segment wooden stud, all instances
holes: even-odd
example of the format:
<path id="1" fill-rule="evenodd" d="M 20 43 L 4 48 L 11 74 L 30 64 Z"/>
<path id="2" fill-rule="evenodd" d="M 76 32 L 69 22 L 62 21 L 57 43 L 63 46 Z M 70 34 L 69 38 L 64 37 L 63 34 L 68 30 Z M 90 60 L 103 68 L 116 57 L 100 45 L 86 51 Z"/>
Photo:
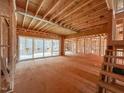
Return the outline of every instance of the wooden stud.
<path id="1" fill-rule="evenodd" d="M 2 57 L 1 52 L 1 46 L 2 48 L 1 43 L 2 39 L 1 41 L 2 29 L 2 21 L 0 16 L 0 92 L 2 89 L 2 78 L 1 73 L 2 75 L 1 71 L 2 67 L 1 66 L 2 58 L 1 55 Z"/>
<path id="2" fill-rule="evenodd" d="M 9 51 L 9 60 L 7 61 L 11 62 L 10 65 L 10 81 L 11 79 L 10 84 L 10 88 L 13 92 L 14 88 L 14 79 L 15 71 L 16 57 L 16 27 L 15 14 L 15 10 L 14 5 L 15 1 L 13 0 L 11 1 L 10 2 L 11 9 L 10 7 L 11 11 L 10 9 L 10 27 L 9 31 L 10 29 L 9 34 L 9 46 L 10 44 Z"/>
<path id="3" fill-rule="evenodd" d="M 61 45 L 60 50 L 60 55 L 62 56 L 66 55 L 65 54 L 64 50 L 65 52 L 64 45 L 64 36 L 61 36 L 61 39 L 60 44 L 61 42 L 60 47 Z"/>

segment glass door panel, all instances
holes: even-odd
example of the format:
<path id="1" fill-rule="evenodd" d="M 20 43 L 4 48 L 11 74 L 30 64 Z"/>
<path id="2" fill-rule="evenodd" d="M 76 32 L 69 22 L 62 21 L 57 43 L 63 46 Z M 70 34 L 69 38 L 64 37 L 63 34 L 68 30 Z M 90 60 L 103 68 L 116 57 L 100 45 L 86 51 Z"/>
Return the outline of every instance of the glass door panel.
<path id="1" fill-rule="evenodd" d="M 52 44 L 53 48 L 52 53 L 53 57 L 55 55 L 59 55 L 59 40 L 53 40 Z"/>
<path id="2" fill-rule="evenodd" d="M 38 39 L 34 39 L 34 58 L 43 57 L 43 39 L 37 38 Z"/>
<path id="3" fill-rule="evenodd" d="M 52 40 L 48 39 L 44 39 L 44 55 L 45 57 L 53 55 L 52 54 Z"/>
<path id="4" fill-rule="evenodd" d="M 19 37 L 19 45 L 20 43 L 19 52 L 19 56 L 20 54 L 19 59 L 21 60 L 28 59 L 32 58 L 32 38 L 24 37 Z"/>

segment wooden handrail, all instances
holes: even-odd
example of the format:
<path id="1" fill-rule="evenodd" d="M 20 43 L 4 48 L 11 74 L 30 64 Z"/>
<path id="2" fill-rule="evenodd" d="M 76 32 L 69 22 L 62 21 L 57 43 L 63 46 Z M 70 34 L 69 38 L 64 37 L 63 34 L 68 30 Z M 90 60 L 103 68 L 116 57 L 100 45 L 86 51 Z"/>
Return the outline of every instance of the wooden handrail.
<path id="1" fill-rule="evenodd" d="M 119 68 L 122 69 L 124 69 L 124 65 L 116 64 L 115 64 L 104 62 L 103 65 L 106 65 Z"/>
<path id="2" fill-rule="evenodd" d="M 100 73 L 107 76 L 117 79 L 124 82 L 124 76 L 122 75 L 111 73 L 112 72 L 101 71 Z"/>
<path id="3" fill-rule="evenodd" d="M 112 58 L 119 59 L 124 59 L 124 56 L 117 56 L 105 55 L 104 57 Z"/>
<path id="4" fill-rule="evenodd" d="M 124 50 L 114 50 L 108 49 L 105 51 L 112 52 L 119 51 L 120 52 L 124 52 Z"/>

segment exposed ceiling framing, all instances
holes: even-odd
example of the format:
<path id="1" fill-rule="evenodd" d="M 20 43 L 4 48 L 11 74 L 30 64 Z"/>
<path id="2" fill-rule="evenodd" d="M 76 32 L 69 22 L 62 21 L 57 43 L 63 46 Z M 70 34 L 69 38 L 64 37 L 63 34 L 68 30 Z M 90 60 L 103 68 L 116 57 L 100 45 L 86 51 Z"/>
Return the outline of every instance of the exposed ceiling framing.
<path id="1" fill-rule="evenodd" d="M 99 25 L 104 24 L 108 22 L 109 16 L 108 16 L 110 12 L 107 7 L 109 3 L 108 0 L 16 0 L 16 4 L 17 10 L 16 8 L 17 18 L 17 25 L 18 27 L 27 29 L 32 30 L 55 33 L 61 35 L 67 35 L 79 33 L 89 28 L 89 29 L 96 25 Z"/>

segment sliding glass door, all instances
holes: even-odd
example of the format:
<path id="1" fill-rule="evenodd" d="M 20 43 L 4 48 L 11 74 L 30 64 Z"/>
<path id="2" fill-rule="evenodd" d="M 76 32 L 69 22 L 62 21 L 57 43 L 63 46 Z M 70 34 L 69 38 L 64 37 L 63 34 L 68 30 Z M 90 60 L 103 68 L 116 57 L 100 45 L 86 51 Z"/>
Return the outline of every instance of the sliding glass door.
<path id="1" fill-rule="evenodd" d="M 59 42 L 60 44 L 59 40 L 51 39 L 45 39 L 39 38 L 27 37 L 19 36 L 19 60 L 24 60 L 26 59 L 39 58 L 52 56 L 56 56 L 59 55 L 59 47 L 60 49 Z"/>
<path id="2" fill-rule="evenodd" d="M 32 38 L 24 37 L 19 37 L 19 60 L 30 59 L 33 57 L 32 52 Z"/>
<path id="3" fill-rule="evenodd" d="M 44 42 L 44 56 L 47 57 L 52 55 L 52 40 L 50 39 L 45 39 Z"/>
<path id="4" fill-rule="evenodd" d="M 52 48 L 52 54 L 53 56 L 58 55 L 59 55 L 59 46 L 60 48 L 59 44 L 59 40 L 53 40 L 52 42 L 52 46 L 53 50 Z"/>
<path id="5" fill-rule="evenodd" d="M 34 58 L 43 57 L 43 39 L 37 38 L 34 39 L 34 45 L 33 43 L 34 47 Z"/>

